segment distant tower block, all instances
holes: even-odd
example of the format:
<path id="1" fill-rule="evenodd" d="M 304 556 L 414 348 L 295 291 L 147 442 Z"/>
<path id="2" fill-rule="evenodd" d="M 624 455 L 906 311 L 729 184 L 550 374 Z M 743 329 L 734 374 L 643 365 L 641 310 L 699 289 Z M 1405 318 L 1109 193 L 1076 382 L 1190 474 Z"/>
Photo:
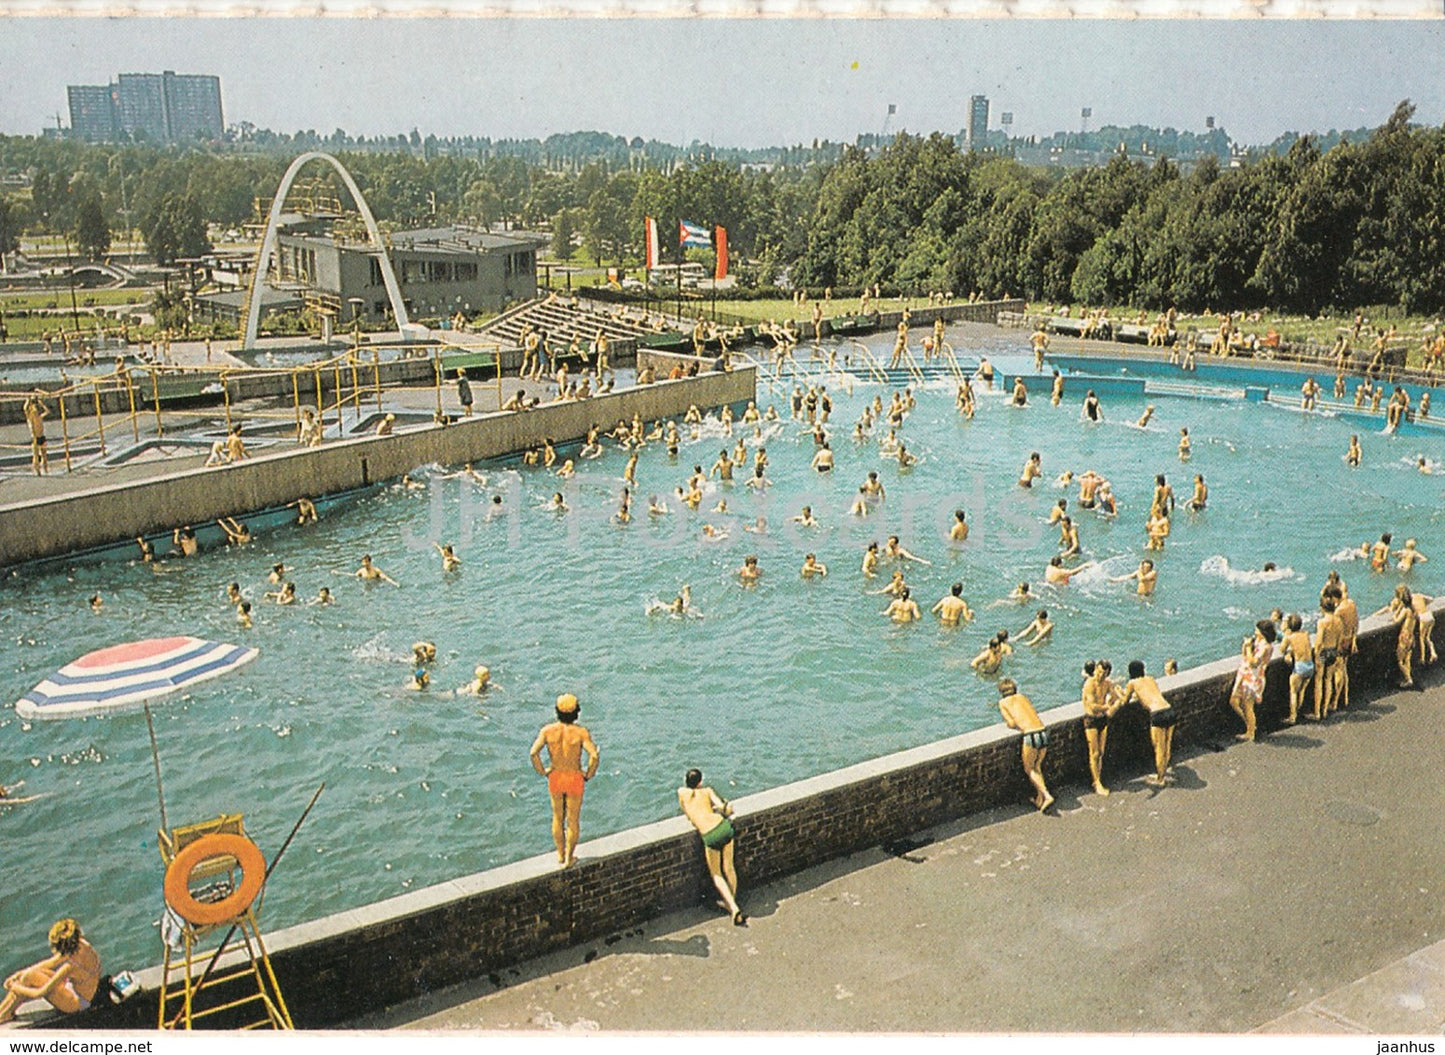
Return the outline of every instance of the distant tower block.
<path id="1" fill-rule="evenodd" d="M 287 195 L 300 169 L 311 161 L 320 160 L 330 164 L 342 179 L 364 221 L 370 242 L 375 252 L 399 333 L 405 339 L 409 318 L 387 250 L 373 215 L 352 176 L 336 158 L 323 152 L 307 152 L 297 157 L 288 168 L 282 179 L 272 203 L 262 243 L 251 278 L 241 348 L 249 349 L 255 347 L 261 307 L 259 284 L 263 281 L 276 247 L 278 224 Z"/>
<path id="2" fill-rule="evenodd" d="M 986 95 L 975 95 L 971 97 L 967 133 L 967 138 L 970 149 L 975 149 L 983 145 L 988 128 L 989 118 L 989 101 Z"/>

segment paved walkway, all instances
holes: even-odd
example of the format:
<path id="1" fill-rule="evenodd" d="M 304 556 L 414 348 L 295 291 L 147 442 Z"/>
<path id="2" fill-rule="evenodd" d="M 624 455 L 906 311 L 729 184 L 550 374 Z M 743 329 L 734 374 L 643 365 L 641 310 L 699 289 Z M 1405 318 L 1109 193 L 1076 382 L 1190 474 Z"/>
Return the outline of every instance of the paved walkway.
<path id="1" fill-rule="evenodd" d="M 1058 818 L 1003 810 L 923 834 L 918 844 L 857 854 L 742 894 L 752 921 L 735 929 L 711 907 L 676 913 L 643 928 L 555 955 L 355 1022 L 358 1028 L 486 1029 L 964 1031 L 1422 1031 L 1438 1032 L 1445 1017 L 1445 950 L 1433 944 L 1445 937 L 1445 815 L 1437 765 L 1445 735 L 1445 689 L 1385 695 L 1322 727 L 1306 724 L 1253 745 L 1211 744 L 1178 759 L 1177 783 L 1159 793 L 1134 780 L 1106 799 L 1065 787 Z"/>

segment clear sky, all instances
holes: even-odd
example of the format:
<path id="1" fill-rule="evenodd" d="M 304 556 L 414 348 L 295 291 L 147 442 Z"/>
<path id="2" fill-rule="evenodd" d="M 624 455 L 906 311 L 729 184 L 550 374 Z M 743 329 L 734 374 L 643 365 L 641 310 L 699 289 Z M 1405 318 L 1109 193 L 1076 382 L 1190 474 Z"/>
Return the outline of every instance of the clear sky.
<path id="1" fill-rule="evenodd" d="M 966 126 L 968 99 L 977 92 L 991 97 L 994 127 L 1003 111 L 1013 112 L 1015 136 L 1079 128 L 1081 107 L 1092 107 L 1090 126 L 1137 123 L 1202 131 L 1207 114 L 1243 143 L 1268 142 L 1283 131 L 1316 131 L 1380 124 L 1403 97 L 1417 103 L 1417 122 L 1445 122 L 1445 22 L 1266 20 L 1001 21 L 953 20 L 502 19 L 218 18 L 133 19 L 0 17 L 0 132 L 34 133 L 66 111 L 67 83 L 106 83 L 119 72 L 174 71 L 220 75 L 226 119 L 284 131 L 343 128 L 354 135 L 407 132 L 522 137 L 591 129 L 685 144 L 695 139 L 731 146 L 779 145 L 883 131 L 889 102 L 898 105 L 888 130 L 955 132 Z"/>

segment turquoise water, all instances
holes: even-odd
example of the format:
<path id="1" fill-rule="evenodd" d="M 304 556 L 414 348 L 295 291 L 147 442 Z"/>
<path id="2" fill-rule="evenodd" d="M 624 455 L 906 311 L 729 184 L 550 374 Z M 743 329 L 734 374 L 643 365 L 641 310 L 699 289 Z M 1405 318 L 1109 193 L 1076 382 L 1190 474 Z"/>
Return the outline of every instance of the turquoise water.
<path id="1" fill-rule="evenodd" d="M 327 512 L 319 525 L 278 528 L 242 551 L 216 550 L 160 568 L 109 562 L 12 571 L 0 586 L 0 696 L 9 701 L 77 654 L 128 639 L 184 633 L 256 645 L 262 654 L 248 669 L 154 708 L 171 824 L 241 809 L 264 851 L 273 853 L 318 783 L 328 788 L 268 890 L 262 923 L 273 929 L 551 849 L 547 796 L 526 755 L 558 692 L 577 692 L 603 757 L 584 809 L 584 838 L 672 815 L 681 772 L 695 764 L 734 797 L 995 722 L 997 692 L 967 665 L 996 629 L 1022 630 L 1036 606 L 992 605 L 1027 577 L 1058 624 L 1053 643 L 1011 658 L 1005 668 L 1043 708 L 1076 699 L 1077 667 L 1088 656 L 1193 664 L 1230 654 L 1247 628 L 1274 605 L 1311 612 L 1326 571 L 1340 567 L 1366 612 L 1384 603 L 1397 580 L 1330 557 L 1387 529 L 1435 557 L 1443 480 L 1417 473 L 1415 455 L 1441 458 L 1439 440 L 1362 434 L 1366 467 L 1350 471 L 1341 461 L 1352 425 L 1262 405 L 1161 398 L 1148 430 L 1129 427 L 1144 401 L 1105 400 L 1105 424 L 1081 423 L 1077 390 L 1065 407 L 1006 407 L 1001 384 L 968 423 L 954 411 L 951 384 L 924 391 L 901 433 L 922 463 L 908 472 L 848 436 L 871 386 L 833 390 L 836 472 L 821 478 L 809 470 L 813 441 L 791 420 L 768 427 L 771 490 L 710 487 L 701 512 L 648 518 L 647 495 L 666 495 L 733 442 L 714 421 L 671 462 L 660 442 L 642 451 L 633 524 L 612 523 L 626 455 L 611 446 L 569 483 L 515 461 L 482 467 L 486 486 L 425 469 L 419 491 L 390 484 Z M 0 716 L 0 780 L 47 797 L 0 813 L 0 936 L 9 967 L 43 951 L 43 929 L 58 915 L 77 915 L 113 968 L 156 962 L 160 879 L 155 788 L 143 715 L 23 725 L 8 708 Z M 1085 554 L 1120 575 L 1137 565 L 1154 473 L 1165 472 L 1183 501 L 1194 471 L 1210 480 L 1210 508 L 1200 515 L 1178 510 L 1152 601 L 1091 572 L 1064 588 L 1041 585 L 1058 533 L 1042 521 L 1058 497 L 1054 476 L 1089 466 L 1110 477 L 1124 509 L 1114 523 L 1076 510 Z M 979 617 L 963 629 L 893 625 L 880 615 L 886 602 L 858 572 L 865 543 L 894 533 L 933 566 L 908 565 L 907 578 L 925 612 L 957 579 Z M 303 598 L 328 585 L 339 599 L 333 608 L 278 608 L 260 600 L 273 562 L 285 561 Z M 409 645 L 422 637 L 438 644 L 433 692 L 406 692 Z M 859 522 L 846 511 L 866 471 L 877 470 L 889 493 L 880 513 Z M 648 602 L 667 599 L 688 582 L 700 619 L 646 615 Z M 239 631 L 223 594 L 234 579 L 256 606 L 256 628 Z M 483 662 L 498 687 L 483 700 L 449 695 Z M 365 551 L 403 586 L 361 585 L 351 575 Z M 1045 480 L 1029 492 L 1014 483 L 1030 450 L 1043 453 Z M 953 509 L 967 509 L 974 534 L 961 548 L 944 540 Z M 745 590 L 732 575 L 747 552 L 761 557 L 762 583 Z M 445 575 L 431 541 L 455 542 L 465 567 Z M 831 568 L 827 579 L 803 582 L 796 571 L 809 550 Z M 1018 344 L 1003 340 L 960 348 L 1005 362 Z M 1246 573 L 1268 559 L 1293 573 L 1270 583 Z M 1175 455 L 1179 426 L 1190 427 L 1195 455 L 1186 467 Z M 823 525 L 806 531 L 786 522 L 809 501 Z M 1434 562 L 1413 572 L 1412 584 L 1434 594 Z M 541 507 L 559 489 L 572 509 L 561 516 Z M 704 522 L 728 528 L 727 540 L 704 540 Z M 758 515 L 771 527 L 765 536 L 742 531 Z M 486 520 L 492 494 L 503 495 L 502 514 Z M 100 616 L 86 606 L 96 590 L 106 599 Z M 734 514 L 707 512 L 724 496 Z"/>

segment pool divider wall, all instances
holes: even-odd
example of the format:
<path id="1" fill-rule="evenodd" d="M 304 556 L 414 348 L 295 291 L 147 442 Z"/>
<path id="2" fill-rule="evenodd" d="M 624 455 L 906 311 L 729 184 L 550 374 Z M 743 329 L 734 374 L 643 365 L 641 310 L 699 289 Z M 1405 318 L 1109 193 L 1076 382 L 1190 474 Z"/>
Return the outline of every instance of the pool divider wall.
<path id="1" fill-rule="evenodd" d="M 504 969 L 548 953 L 586 946 L 674 911 L 709 904 L 712 898 L 699 838 L 684 818 L 678 816 L 582 843 L 576 868 L 560 871 L 551 852 L 271 933 L 265 938 L 289 1008 L 299 1027 L 333 1026 L 448 986 L 488 976 L 498 986 Z M 736 799 L 737 861 L 745 908 L 752 887 L 828 860 L 865 851 L 992 809 L 1027 813 L 1030 788 L 1022 772 L 1018 734 L 995 725 Z M 1158 679 L 1177 716 L 1175 757 L 1191 749 L 1224 750 L 1242 726 L 1226 704 L 1239 660 L 1233 656 Z M 1087 751 L 1079 702 L 1040 711 L 1051 736 L 1044 769 L 1051 788 L 1064 805 L 1088 787 Z M 1385 689 L 1395 672 L 1396 626 L 1384 617 L 1364 619 L 1349 669 L 1354 706 Z M 1111 723 L 1104 779 L 1115 786 L 1153 771 L 1147 714 L 1138 706 L 1121 709 Z M 144 990 L 125 1004 L 47 1020 L 42 1024 L 101 1028 L 148 1027 L 156 1022 L 159 967 L 137 973 Z M 1268 668 L 1264 699 L 1258 711 L 1260 735 L 1278 734 L 1287 711 L 1289 664 L 1277 658 Z M 538 791 L 535 842 L 548 844 L 546 800 Z M 947 703 L 939 703 L 940 732 L 953 722 Z M 305 881 L 285 866 L 277 882 Z M 1069 819 L 1039 817 L 1040 830 Z M 994 693 L 993 685 L 979 681 L 977 692 Z M 679 779 L 688 759 L 678 757 Z M 1188 772 L 1187 757 L 1176 768 Z M 1445 611 L 1445 599 L 1431 609 Z"/>
<path id="2" fill-rule="evenodd" d="M 300 498 L 343 492 L 396 477 L 427 464 L 458 465 L 537 447 L 545 436 L 561 443 L 582 439 L 593 422 L 607 428 L 636 414 L 649 421 L 682 415 L 691 403 L 707 409 L 727 403 L 739 409 L 755 396 L 755 370 L 749 367 L 621 390 L 585 400 L 545 405 L 527 412 L 486 414 L 445 425 L 403 430 L 392 435 L 337 439 L 316 447 L 263 452 L 234 464 L 209 468 L 193 468 L 120 485 L 101 486 L 61 496 L 0 506 L 0 567 L 66 554 L 173 529 L 184 524 L 209 524 L 222 517 L 280 508 Z"/>
<path id="3" fill-rule="evenodd" d="M 319 384 L 323 402 L 333 402 L 338 385 L 338 373 L 333 367 L 307 372 L 305 363 L 296 365 L 301 372 L 293 389 L 293 368 L 264 369 L 240 368 L 226 376 L 226 386 L 232 403 L 261 398 L 291 399 L 298 388 L 303 406 L 314 402 Z M 492 354 L 492 347 L 451 346 L 422 346 L 422 357 L 389 359 L 373 366 L 369 360 L 370 345 L 362 347 L 357 368 L 357 383 L 366 388 L 378 380 L 383 387 L 432 385 L 436 376 L 433 353 L 440 350 L 445 358 L 477 354 Z M 162 407 L 175 401 L 177 388 L 187 380 L 195 382 L 192 394 L 180 396 L 186 402 L 221 407 L 224 401 L 219 389 L 207 394 L 201 390 L 215 383 L 220 375 L 215 371 L 189 373 L 182 371 L 166 373 L 162 391 Z M 153 413 L 151 379 L 144 367 L 132 367 L 138 413 Z M 95 415 L 95 397 L 88 388 L 65 398 L 67 417 L 82 419 Z M 103 414 L 129 414 L 131 397 L 125 389 L 107 389 L 99 394 Z M 614 366 L 632 364 L 637 342 L 619 338 L 609 343 L 609 359 Z M 0 425 L 24 422 L 23 398 L 0 399 Z M 520 348 L 498 349 L 503 375 L 514 376 L 519 374 L 523 353 Z M 352 392 L 352 369 L 348 366 L 340 369 L 339 388 L 343 394 Z M 474 369 L 470 375 L 477 383 L 495 377 L 495 368 Z M 52 429 L 58 427 L 58 398 L 51 396 L 45 400 L 52 409 Z M 344 346 L 317 350 L 318 355 L 340 356 L 347 350 Z M 37 387 L 51 389 L 63 387 L 58 379 Z M 446 384 L 454 384 L 454 375 L 444 379 Z"/>

